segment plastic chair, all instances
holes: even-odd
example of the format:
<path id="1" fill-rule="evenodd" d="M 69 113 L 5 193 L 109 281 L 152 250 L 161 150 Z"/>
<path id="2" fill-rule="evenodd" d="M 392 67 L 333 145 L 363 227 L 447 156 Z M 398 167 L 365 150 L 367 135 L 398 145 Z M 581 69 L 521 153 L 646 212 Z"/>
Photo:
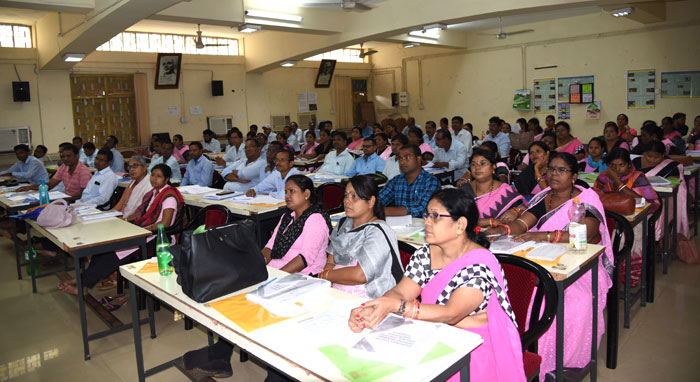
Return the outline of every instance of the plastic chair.
<path id="1" fill-rule="evenodd" d="M 608 318 L 607 327 L 607 353 L 606 366 L 610 369 L 615 369 L 617 364 L 619 327 L 619 295 L 618 288 L 620 273 L 618 270 L 623 261 L 627 260 L 626 266 L 627 272 L 631 272 L 631 252 L 634 239 L 634 234 L 631 225 L 624 216 L 611 211 L 606 211 L 606 218 L 608 225 L 608 229 L 611 236 L 614 256 L 614 269 L 612 279 L 612 287 L 608 290 L 607 301 Z M 626 281 L 625 286 L 625 292 L 623 297 L 625 308 L 625 327 L 629 327 L 629 311 L 630 299 L 629 295 L 630 283 Z"/>
<path id="2" fill-rule="evenodd" d="M 412 256 L 416 249 L 413 245 L 407 243 L 402 241 L 398 241 L 399 254 L 400 256 L 403 269 L 405 270 Z"/>
<path id="3" fill-rule="evenodd" d="M 114 207 L 119 201 L 125 190 L 124 189 L 120 187 L 116 187 L 109 200 L 105 203 L 101 205 L 97 206 L 97 209 L 105 211 L 114 208 Z"/>
<path id="4" fill-rule="evenodd" d="M 218 171 L 214 171 L 213 174 L 212 184 L 211 188 L 223 189 L 225 184 L 226 184 L 226 181 Z"/>
<path id="5" fill-rule="evenodd" d="M 525 258 L 511 255 L 495 254 L 502 267 L 508 284 L 508 298 L 516 318 L 522 346 L 525 374 L 529 380 L 537 379 L 542 359 L 537 353 L 537 342 L 540 336 L 546 332 L 554 321 L 558 304 L 557 287 L 552 275 L 541 266 Z M 533 302 L 530 319 L 529 328 L 525 331 L 528 308 L 531 300 Z M 543 311 L 542 316 L 538 314 Z"/>
<path id="6" fill-rule="evenodd" d="M 318 188 L 319 198 L 323 207 L 327 212 L 330 215 L 341 212 L 344 210 L 343 202 L 345 189 L 339 183 L 327 183 L 322 185 Z"/>

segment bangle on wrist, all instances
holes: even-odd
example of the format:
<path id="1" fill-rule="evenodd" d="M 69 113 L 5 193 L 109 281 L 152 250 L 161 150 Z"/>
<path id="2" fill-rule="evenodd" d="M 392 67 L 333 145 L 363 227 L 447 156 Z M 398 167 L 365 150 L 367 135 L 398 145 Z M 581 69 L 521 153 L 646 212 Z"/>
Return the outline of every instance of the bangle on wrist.
<path id="1" fill-rule="evenodd" d="M 546 234 L 547 236 L 547 240 L 548 242 L 552 242 L 551 237 L 551 232 L 547 232 Z"/>

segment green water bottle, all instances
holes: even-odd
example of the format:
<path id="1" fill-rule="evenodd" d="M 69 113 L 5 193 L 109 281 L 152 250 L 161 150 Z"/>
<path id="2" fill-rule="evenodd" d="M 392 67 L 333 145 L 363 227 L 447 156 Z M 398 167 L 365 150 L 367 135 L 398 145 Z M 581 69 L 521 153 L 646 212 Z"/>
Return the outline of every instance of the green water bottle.
<path id="1" fill-rule="evenodd" d="M 162 276 L 167 276 L 173 273 L 172 259 L 172 255 L 169 251 L 169 242 L 165 233 L 163 224 L 158 224 L 158 234 L 156 244 L 156 253 L 158 265 L 159 274 Z"/>
<path id="2" fill-rule="evenodd" d="M 27 250 L 24 251 L 25 255 L 26 267 L 26 271 L 27 275 L 32 276 L 32 275 L 36 276 L 38 274 L 37 270 L 36 257 L 36 252 L 32 247 L 32 257 L 34 260 L 34 267 L 31 266 L 29 251 Z"/>

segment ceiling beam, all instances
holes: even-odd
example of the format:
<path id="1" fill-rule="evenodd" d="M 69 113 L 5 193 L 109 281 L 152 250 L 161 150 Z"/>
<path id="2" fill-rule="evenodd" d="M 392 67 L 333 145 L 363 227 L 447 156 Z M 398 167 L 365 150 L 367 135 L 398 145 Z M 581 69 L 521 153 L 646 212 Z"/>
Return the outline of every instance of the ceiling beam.
<path id="1" fill-rule="evenodd" d="M 80 13 L 87 13 L 95 9 L 95 0 L 58 0 L 54 1 L 38 0 L 1 0 L 0 5 L 3 7 L 44 11 L 57 12 Z"/>

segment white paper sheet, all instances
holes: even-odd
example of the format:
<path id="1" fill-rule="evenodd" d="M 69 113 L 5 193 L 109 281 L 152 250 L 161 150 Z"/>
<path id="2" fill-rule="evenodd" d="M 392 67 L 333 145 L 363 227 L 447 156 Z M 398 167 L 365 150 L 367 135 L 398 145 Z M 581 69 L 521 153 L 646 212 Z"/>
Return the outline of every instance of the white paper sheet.
<path id="1" fill-rule="evenodd" d="M 398 228 L 407 227 L 411 225 L 413 220 L 411 215 L 406 215 L 402 216 L 387 216 L 385 221 L 390 227 L 394 228 Z"/>

